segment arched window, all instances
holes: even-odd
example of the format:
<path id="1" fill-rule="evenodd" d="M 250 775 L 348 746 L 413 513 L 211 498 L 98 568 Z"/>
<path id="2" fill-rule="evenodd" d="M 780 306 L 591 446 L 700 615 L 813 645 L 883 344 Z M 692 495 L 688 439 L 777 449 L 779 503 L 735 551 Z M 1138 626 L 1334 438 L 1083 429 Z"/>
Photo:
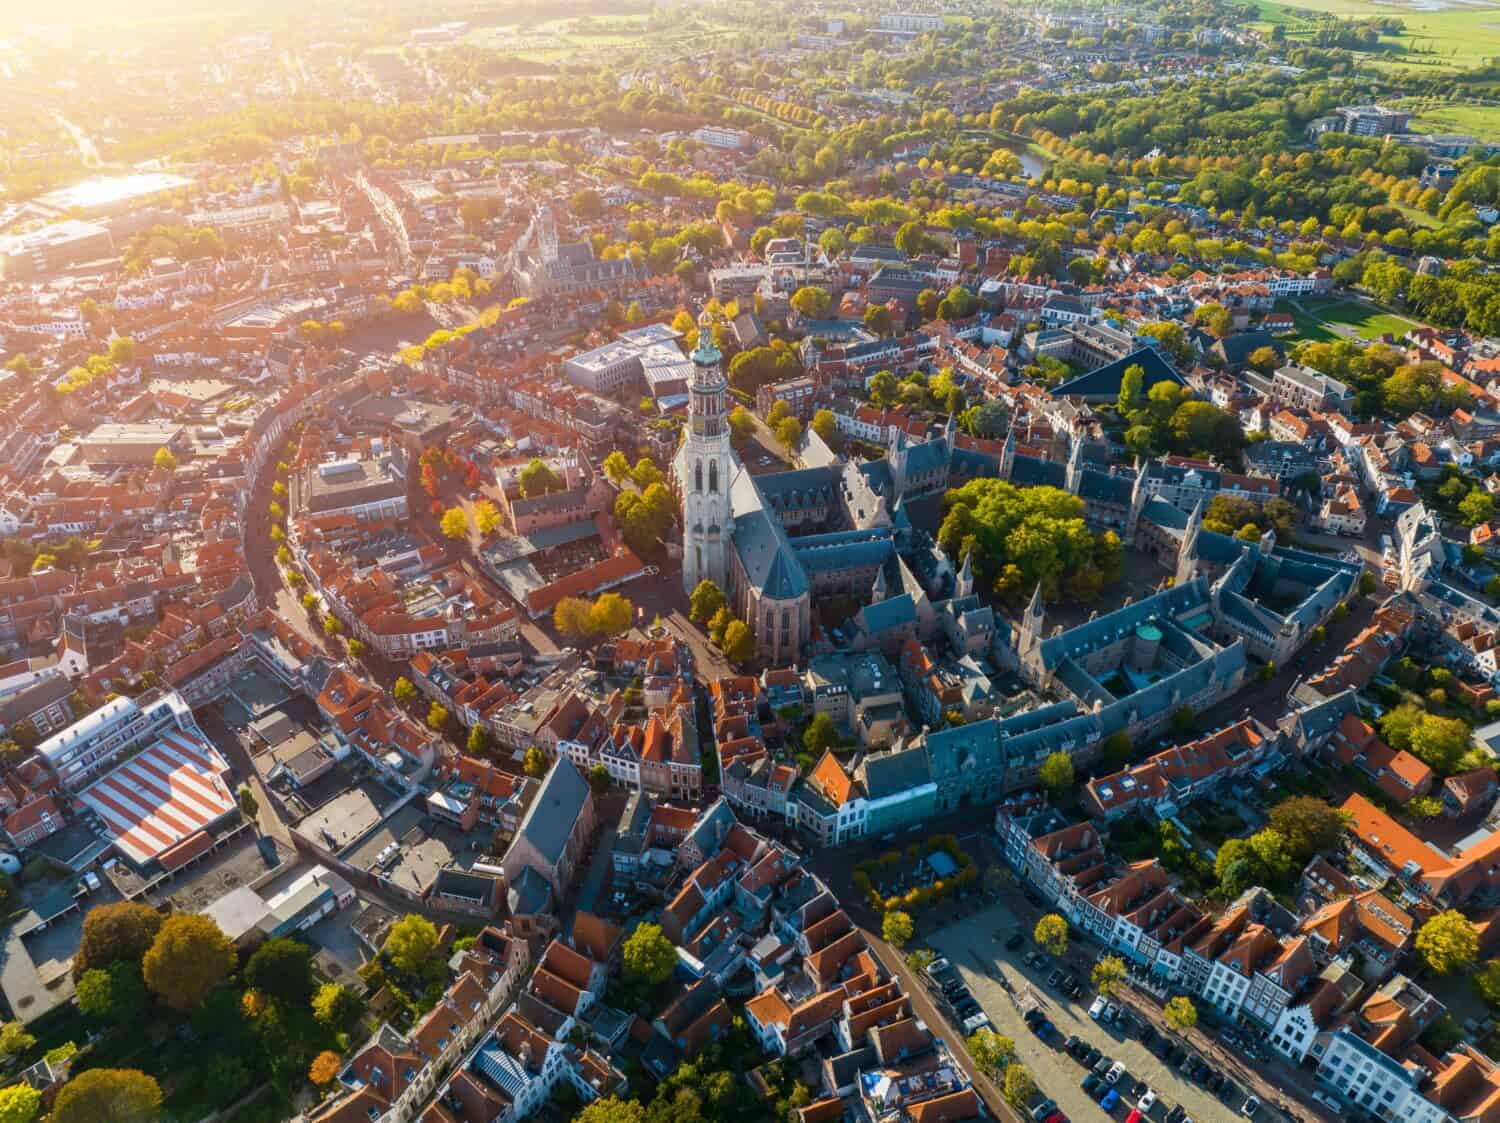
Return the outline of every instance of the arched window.
<path id="1" fill-rule="evenodd" d="M 709 493 L 718 493 L 719 487 L 717 460 L 710 462 L 709 469 Z"/>
<path id="2" fill-rule="evenodd" d="M 695 462 L 695 482 L 694 491 L 700 493 L 703 491 L 703 468 L 701 460 Z"/>

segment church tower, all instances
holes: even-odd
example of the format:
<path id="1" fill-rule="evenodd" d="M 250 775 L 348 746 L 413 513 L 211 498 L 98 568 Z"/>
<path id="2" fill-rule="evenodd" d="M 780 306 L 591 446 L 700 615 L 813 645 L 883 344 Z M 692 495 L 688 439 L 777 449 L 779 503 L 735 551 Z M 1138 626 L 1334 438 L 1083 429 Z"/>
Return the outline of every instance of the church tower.
<path id="1" fill-rule="evenodd" d="M 728 386 L 722 367 L 722 355 L 714 343 L 712 319 L 706 313 L 700 317 L 698 343 L 691 357 L 693 364 L 687 432 L 674 464 L 682 502 L 684 591 L 691 593 L 702 579 L 712 580 L 728 595 L 730 591 L 728 557 L 732 524 L 729 491 L 734 465 L 728 421 Z"/>

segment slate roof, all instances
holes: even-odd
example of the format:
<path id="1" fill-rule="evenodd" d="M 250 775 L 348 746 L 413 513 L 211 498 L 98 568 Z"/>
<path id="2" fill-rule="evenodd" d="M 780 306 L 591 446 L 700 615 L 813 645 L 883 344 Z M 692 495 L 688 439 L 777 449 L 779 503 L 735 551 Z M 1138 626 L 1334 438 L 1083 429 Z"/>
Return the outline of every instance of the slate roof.
<path id="1" fill-rule="evenodd" d="M 874 800 L 901 793 L 933 781 L 927 753 L 923 748 L 912 748 L 868 757 L 863 764 L 865 786 L 870 799 Z"/>
<path id="2" fill-rule="evenodd" d="M 568 840 L 590 794 L 588 783 L 568 758 L 560 756 L 544 780 L 519 827 L 517 837 L 525 837 L 542 856 L 554 863 L 561 858 Z"/>
<path id="3" fill-rule="evenodd" d="M 1052 389 L 1053 397 L 1081 396 L 1087 398 L 1117 398 L 1126 368 L 1137 364 L 1142 368 L 1144 375 L 1141 393 L 1146 396 L 1155 385 L 1166 382 L 1184 386 L 1183 381 L 1167 359 L 1155 347 L 1144 346 L 1111 363 L 1064 382 Z"/>

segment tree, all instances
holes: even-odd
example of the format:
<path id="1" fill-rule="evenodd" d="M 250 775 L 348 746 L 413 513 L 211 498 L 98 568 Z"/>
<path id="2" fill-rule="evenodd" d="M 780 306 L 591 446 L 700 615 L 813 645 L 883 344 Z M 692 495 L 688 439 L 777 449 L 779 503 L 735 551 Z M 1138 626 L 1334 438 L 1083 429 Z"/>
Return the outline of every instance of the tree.
<path id="1" fill-rule="evenodd" d="M 753 414 L 742 405 L 737 405 L 731 412 L 728 419 L 731 431 L 731 439 L 737 445 L 742 444 L 748 440 L 755 430 L 756 426 Z"/>
<path id="2" fill-rule="evenodd" d="M 554 610 L 554 623 L 559 633 L 569 639 L 580 639 L 591 634 L 593 629 L 589 602 L 580 598 L 566 597 L 559 601 Z"/>
<path id="3" fill-rule="evenodd" d="M 521 472 L 519 478 L 519 484 L 522 495 L 529 498 L 543 495 L 562 488 L 562 482 L 547 464 L 538 458 L 533 458 Z"/>
<path id="4" fill-rule="evenodd" d="M 1074 766 L 1071 756 L 1066 752 L 1059 751 L 1049 755 L 1040 767 L 1038 775 L 1039 782 L 1054 798 L 1058 798 L 1072 788 L 1074 781 Z"/>
<path id="5" fill-rule="evenodd" d="M 1121 730 L 1104 739 L 1100 747 L 1100 753 L 1106 761 L 1115 766 L 1122 766 L 1129 761 L 1133 754 L 1134 748 L 1129 736 L 1125 731 Z"/>
<path id="6" fill-rule="evenodd" d="M 641 457 L 632 470 L 632 478 L 636 484 L 643 492 L 654 484 L 661 484 L 664 479 L 663 473 L 649 457 Z"/>
<path id="7" fill-rule="evenodd" d="M 466 742 L 466 751 L 472 755 L 477 755 L 487 750 L 490 743 L 490 737 L 487 727 L 477 722 L 469 731 Z"/>
<path id="8" fill-rule="evenodd" d="M 604 460 L 601 466 L 604 473 L 609 480 L 618 486 L 630 475 L 630 466 L 623 452 L 617 449 L 611 452 Z"/>
<path id="9" fill-rule="evenodd" d="M 445 511 L 441 519 L 440 529 L 442 534 L 450 540 L 461 540 L 467 538 L 469 531 L 469 522 L 467 514 L 462 507 L 454 507 Z"/>
<path id="10" fill-rule="evenodd" d="M 1471 981 L 1473 988 L 1483 1001 L 1492 1007 L 1500 1008 L 1500 959 L 1493 959 L 1475 971 Z"/>
<path id="11" fill-rule="evenodd" d="M 884 913 L 882 920 L 882 938 L 898 949 L 904 947 L 914 933 L 914 926 L 911 916 L 903 910 L 891 910 Z"/>
<path id="12" fill-rule="evenodd" d="M 177 456 L 168 448 L 164 446 L 156 450 L 153 459 L 154 467 L 170 473 L 175 471 L 178 465 Z"/>
<path id="13" fill-rule="evenodd" d="M 546 775 L 550 767 L 550 761 L 538 746 L 528 746 L 523 758 L 523 770 L 526 775 L 535 779 L 540 779 Z"/>
<path id="14" fill-rule="evenodd" d="M 28 1084 L 22 1082 L 0 1089 L 0 1123 L 31 1123 L 37 1117 L 42 1105 L 42 1094 Z"/>
<path id="15" fill-rule="evenodd" d="M 332 637 L 336 637 L 342 634 L 343 630 L 342 622 L 336 617 L 330 614 L 323 619 L 323 630 L 326 636 Z"/>
<path id="16" fill-rule="evenodd" d="M 621 1100 L 612 1095 L 595 1100 L 584 1108 L 575 1118 L 575 1123 L 646 1123 L 646 1107 L 636 1100 Z M 693 1118 L 702 1118 L 696 1115 L 689 1116 L 685 1115 L 682 1119 L 682 1123 L 692 1123 Z M 675 1123 L 677 1117 L 674 1112 L 672 1118 Z"/>
<path id="17" fill-rule="evenodd" d="M 725 595 L 716 583 L 706 577 L 697 584 L 690 597 L 690 619 L 700 624 L 706 624 L 726 603 Z"/>
<path id="18" fill-rule="evenodd" d="M 1472 527 L 1489 521 L 1495 515 L 1495 499 L 1489 493 L 1476 487 L 1458 505 L 1458 511 L 1465 524 Z"/>
<path id="19" fill-rule="evenodd" d="M 594 602 L 589 611 L 589 621 L 593 632 L 604 635 L 621 635 L 630 628 L 634 613 L 633 605 L 628 599 L 617 593 L 609 592 L 601 595 Z"/>
<path id="20" fill-rule="evenodd" d="M 241 785 L 237 791 L 237 802 L 242 815 L 247 820 L 254 822 L 258 816 L 258 802 L 253 793 L 247 785 Z"/>
<path id="21" fill-rule="evenodd" d="M 117 366 L 125 366 L 134 362 L 136 354 L 136 341 L 130 337 L 117 337 L 111 341 L 107 354 L 109 361 Z"/>
<path id="22" fill-rule="evenodd" d="M 447 708 L 435 701 L 430 705 L 426 720 L 428 727 L 436 732 L 442 732 L 447 729 L 451 716 Z"/>
<path id="23" fill-rule="evenodd" d="M 320 986 L 311 1003 L 313 1014 L 320 1024 L 338 1033 L 351 1030 L 364 1012 L 364 1003 L 357 993 L 349 988 L 336 983 L 329 982 Z"/>
<path id="24" fill-rule="evenodd" d="M 128 1025 L 138 1021 L 145 1012 L 147 1001 L 147 994 L 139 965 L 128 961 L 118 961 L 105 968 L 90 968 L 76 982 L 76 994 L 80 1009 L 89 1016 L 120 1025 Z"/>
<path id="25" fill-rule="evenodd" d="M 394 684 L 392 693 L 396 701 L 404 705 L 410 703 L 416 699 L 418 692 L 414 684 L 404 676 L 398 677 Z"/>
<path id="26" fill-rule="evenodd" d="M 495 505 L 489 499 L 479 500 L 475 507 L 474 517 L 475 525 L 480 534 L 486 536 L 493 534 L 501 526 L 502 517 Z"/>
<path id="27" fill-rule="evenodd" d="M 827 315 L 832 301 L 831 294 L 825 289 L 815 286 L 804 286 L 795 291 L 790 300 L 790 307 L 804 318 L 811 320 L 821 320 Z"/>
<path id="28" fill-rule="evenodd" d="M 247 984 L 265 996 L 299 1006 L 309 1002 L 313 995 L 315 986 L 311 948 L 300 942 L 282 937 L 277 937 L 265 941 L 247 960 L 244 971 L 244 978 Z"/>
<path id="29" fill-rule="evenodd" d="M 602 794 L 608 790 L 611 782 L 611 778 L 607 768 L 602 764 L 597 764 L 590 770 L 589 779 L 591 790 L 597 795 Z"/>
<path id="30" fill-rule="evenodd" d="M 408 914 L 392 926 L 382 950 L 397 970 L 410 975 L 418 975 L 425 969 L 438 949 L 438 932 L 432 922 L 419 914 Z"/>
<path id="31" fill-rule="evenodd" d="M 1164 1018 L 1169 1026 L 1180 1033 L 1184 1033 L 1197 1024 L 1198 1014 L 1196 1007 L 1188 997 L 1179 995 L 1168 1000 L 1163 1009 Z"/>
<path id="32" fill-rule="evenodd" d="M 1478 929 L 1462 913 L 1455 910 L 1446 910 L 1431 917 L 1417 932 L 1414 943 L 1415 949 L 1424 963 L 1437 974 L 1444 975 L 1466 968 L 1475 961 L 1478 951 Z"/>
<path id="33" fill-rule="evenodd" d="M 1069 939 L 1069 931 L 1066 919 L 1059 914 L 1051 913 L 1041 917 L 1036 923 L 1033 934 L 1034 942 L 1045 951 L 1059 957 L 1066 953 Z"/>
<path id="34" fill-rule="evenodd" d="M 161 913 L 145 905 L 128 901 L 94 907 L 85 916 L 78 950 L 75 955 L 73 967 L 75 979 L 92 968 L 106 968 L 116 962 L 124 961 L 139 965 L 161 928 L 164 918 Z"/>
<path id="35" fill-rule="evenodd" d="M 1107 996 L 1114 993 L 1126 976 L 1126 970 L 1123 960 L 1117 956 L 1105 956 L 1097 961 L 1091 973 L 1091 981 L 1099 994 Z"/>
<path id="36" fill-rule="evenodd" d="M 803 731 L 802 742 L 808 753 L 817 756 L 838 744 L 840 739 L 837 728 L 831 716 L 826 713 L 820 713 L 815 715 Z"/>
<path id="37" fill-rule="evenodd" d="M 744 665 L 754 656 L 754 638 L 747 625 L 742 621 L 737 619 L 730 622 L 725 630 L 722 649 L 726 658 L 735 665 Z"/>
<path id="38" fill-rule="evenodd" d="M 1293 796 L 1279 802 L 1271 811 L 1268 824 L 1285 840 L 1287 849 L 1294 860 L 1304 862 L 1315 854 L 1330 850 L 1337 844 L 1342 836 L 1347 816 L 1315 796 Z"/>
<path id="39" fill-rule="evenodd" d="M 69 1081 L 59 1092 L 53 1108 L 52 1123 L 155 1123 L 161 1116 L 162 1094 L 155 1078 L 134 1069 L 97 1068 L 82 1072 Z"/>
<path id="40" fill-rule="evenodd" d="M 36 1038 L 26 1030 L 25 1026 L 20 1021 L 12 1021 L 0 1025 L 0 1057 L 7 1060 L 15 1058 L 25 1053 L 35 1046 Z"/>
<path id="41" fill-rule="evenodd" d="M 1037 1092 L 1037 1087 L 1026 1066 L 1014 1062 L 1006 1068 L 1002 1089 L 1002 1093 L 1007 1103 L 1018 1110 L 1023 1108 Z"/>
<path id="42" fill-rule="evenodd" d="M 824 442 L 831 445 L 836 438 L 837 428 L 836 418 L 832 411 L 827 409 L 820 409 L 815 412 L 811 422 L 812 429 Z"/>
<path id="43" fill-rule="evenodd" d="M 802 424 L 796 417 L 786 417 L 776 424 L 775 430 L 778 440 L 789 450 L 794 450 L 800 443 L 802 435 Z"/>
<path id="44" fill-rule="evenodd" d="M 642 922 L 626 940 L 623 947 L 623 970 L 628 979 L 642 981 L 651 986 L 658 986 L 670 977 L 678 962 L 675 948 L 658 924 Z"/>
<path id="45" fill-rule="evenodd" d="M 308 1074 L 309 1080 L 315 1085 L 321 1087 L 331 1084 L 337 1077 L 341 1068 L 341 1060 L 339 1054 L 331 1050 L 324 1050 L 315 1057 L 309 1067 Z"/>
<path id="46" fill-rule="evenodd" d="M 984 1028 L 970 1036 L 967 1043 L 971 1057 L 983 1069 L 991 1073 L 998 1072 L 1010 1063 L 1016 1054 L 1016 1048 L 1013 1040 L 990 1029 Z"/>
<path id="47" fill-rule="evenodd" d="M 1117 407 L 1121 417 L 1127 417 L 1139 407 L 1144 381 L 1144 369 L 1138 364 L 1131 364 L 1124 370 L 1117 402 Z"/>
<path id="48" fill-rule="evenodd" d="M 211 918 L 196 914 L 175 914 L 164 921 L 142 963 L 145 982 L 152 992 L 173 1009 L 185 1012 L 195 1009 L 218 984 L 224 980 L 235 967 L 236 958 L 233 945 Z"/>
<path id="49" fill-rule="evenodd" d="M 577 217 L 587 220 L 593 220 L 599 218 L 603 212 L 603 198 L 597 189 L 585 187 L 579 190 L 570 197 L 570 208 Z"/>

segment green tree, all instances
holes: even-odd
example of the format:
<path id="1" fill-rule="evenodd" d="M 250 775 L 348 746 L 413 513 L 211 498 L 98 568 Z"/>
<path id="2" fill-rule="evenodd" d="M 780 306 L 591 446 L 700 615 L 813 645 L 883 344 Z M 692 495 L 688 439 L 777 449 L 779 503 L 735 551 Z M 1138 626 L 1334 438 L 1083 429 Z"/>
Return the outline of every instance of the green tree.
<path id="1" fill-rule="evenodd" d="M 486 726 L 481 723 L 476 723 L 469 731 L 466 741 L 466 751 L 472 755 L 479 755 L 486 751 L 490 744 L 490 735 Z"/>
<path id="2" fill-rule="evenodd" d="M 900 910 L 889 910 L 882 916 L 882 938 L 898 949 L 904 947 L 914 933 L 914 925 L 910 914 Z"/>
<path id="3" fill-rule="evenodd" d="M 727 603 L 724 594 L 717 584 L 710 579 L 705 578 L 698 583 L 690 596 L 690 619 L 700 624 L 705 624 Z"/>
<path id="4" fill-rule="evenodd" d="M 76 979 L 92 968 L 107 968 L 113 963 L 122 961 L 139 965 L 161 929 L 164 918 L 162 914 L 145 905 L 129 901 L 96 906 L 85 915 L 78 949 L 74 956 L 73 971 Z"/>
<path id="5" fill-rule="evenodd" d="M 1111 735 L 1101 743 L 1100 752 L 1105 761 L 1116 767 L 1123 767 L 1133 756 L 1134 748 L 1129 736 L 1125 731 L 1121 730 Z"/>
<path id="6" fill-rule="evenodd" d="M 522 495 L 529 498 L 543 495 L 562 488 L 562 482 L 547 464 L 538 458 L 533 458 L 521 472 L 519 478 L 519 484 Z"/>
<path id="7" fill-rule="evenodd" d="M 836 439 L 837 429 L 836 417 L 830 409 L 820 409 L 815 412 L 811 422 L 812 430 L 827 444 L 832 445 Z"/>
<path id="8" fill-rule="evenodd" d="M 265 996 L 299 1006 L 309 1002 L 314 992 L 313 962 L 311 949 L 306 945 L 281 936 L 265 941 L 247 960 L 243 976 L 248 985 Z"/>
<path id="9" fill-rule="evenodd" d="M 156 450 L 153 459 L 154 467 L 171 473 L 175 471 L 178 465 L 178 460 L 175 454 L 168 448 L 164 446 Z"/>
<path id="10" fill-rule="evenodd" d="M 560 634 L 566 638 L 574 640 L 581 639 L 592 634 L 593 626 L 591 615 L 591 607 L 588 601 L 574 597 L 563 597 L 555 607 L 553 617 L 555 626 Z"/>
<path id="11" fill-rule="evenodd" d="M 991 1074 L 999 1072 L 1013 1060 L 1016 1054 L 1015 1044 L 1012 1039 L 987 1028 L 982 1028 L 968 1038 L 967 1042 L 970 1054 L 976 1064 Z"/>
<path id="12" fill-rule="evenodd" d="M 1038 946 L 1050 954 L 1060 957 L 1066 953 L 1069 940 L 1069 929 L 1066 919 L 1056 912 L 1042 916 L 1036 923 L 1033 934 L 1033 939 Z"/>
<path id="13" fill-rule="evenodd" d="M 1183 1034 L 1197 1024 L 1198 1014 L 1196 1007 L 1188 997 L 1179 995 L 1168 1000 L 1163 1009 L 1164 1018 L 1170 1027 Z"/>
<path id="14" fill-rule="evenodd" d="M 1125 979 L 1126 971 L 1123 960 L 1118 956 L 1104 956 L 1097 961 L 1091 972 L 1091 981 L 1099 994 L 1107 996 L 1113 994 Z"/>
<path id="15" fill-rule="evenodd" d="M 142 962 L 143 974 L 147 987 L 171 1008 L 186 1012 L 194 1009 L 234 970 L 236 959 L 233 945 L 210 917 L 195 914 L 176 914 L 166 919 Z"/>
<path id="16" fill-rule="evenodd" d="M 670 977 L 678 962 L 675 949 L 659 924 L 651 923 L 641 923 L 623 944 L 623 969 L 627 979 L 642 981 L 651 986 L 662 984 Z"/>
<path id="17" fill-rule="evenodd" d="M 576 1117 L 575 1123 L 646 1123 L 646 1108 L 636 1100 L 622 1100 L 612 1095 L 596 1099 L 585 1107 Z M 689 1123 L 688 1119 L 683 1118 L 680 1123 Z M 674 1123 L 677 1118 L 674 1114 Z"/>
<path id="18" fill-rule="evenodd" d="M 1073 787 L 1075 775 L 1072 758 L 1068 753 L 1059 751 L 1050 754 L 1040 767 L 1038 775 L 1039 783 L 1055 798 L 1059 798 Z"/>
<path id="19" fill-rule="evenodd" d="M 1139 408 L 1144 381 L 1144 369 L 1138 364 L 1129 364 L 1123 374 L 1117 401 L 1117 407 L 1121 417 L 1127 417 Z"/>
<path id="20" fill-rule="evenodd" d="M 1458 505 L 1458 512 L 1465 525 L 1473 527 L 1491 520 L 1495 513 L 1495 500 L 1489 493 L 1476 487 Z"/>
<path id="21" fill-rule="evenodd" d="M 614 484 L 619 485 L 630 475 L 630 467 L 628 461 L 623 452 L 617 449 L 610 452 L 602 463 L 602 469 L 607 478 Z"/>
<path id="22" fill-rule="evenodd" d="M 632 477 L 637 486 L 644 491 L 655 484 L 661 484 L 664 479 L 663 473 L 649 457 L 640 457 L 632 470 Z"/>
<path id="23" fill-rule="evenodd" d="M 39 1113 L 42 1105 L 42 1094 L 28 1084 L 22 1082 L 0 1089 L 0 1123 L 32 1123 Z"/>
<path id="24" fill-rule="evenodd" d="M 392 693 L 396 701 L 404 705 L 411 703 L 416 699 L 418 692 L 414 684 L 404 676 L 399 676 L 394 684 Z"/>
<path id="25" fill-rule="evenodd" d="M 1477 957 L 1479 940 L 1477 927 L 1462 914 L 1454 909 L 1435 914 L 1418 929 L 1414 942 L 1415 950 L 1425 965 L 1439 975 L 1444 975 L 1469 967 Z"/>
<path id="26" fill-rule="evenodd" d="M 829 713 L 819 713 L 814 716 L 802 733 L 802 743 L 807 752 L 818 757 L 825 751 L 837 745 L 840 741 L 837 727 Z"/>
<path id="27" fill-rule="evenodd" d="M 786 417 L 779 421 L 775 428 L 777 439 L 789 450 L 795 450 L 800 443 L 802 435 L 802 424 L 796 417 Z"/>
<path id="28" fill-rule="evenodd" d="M 250 788 L 246 785 L 241 785 L 237 791 L 237 801 L 241 814 L 247 821 L 255 822 L 258 816 L 258 802 Z"/>
<path id="29" fill-rule="evenodd" d="M 36 1043 L 36 1039 L 20 1021 L 11 1021 L 0 1025 L 0 1059 L 7 1060 L 16 1058 L 32 1049 Z"/>
<path id="30" fill-rule="evenodd" d="M 607 592 L 598 597 L 590 607 L 589 618 L 592 631 L 604 635 L 621 635 L 630 628 L 634 612 L 633 604 L 619 593 Z"/>
<path id="31" fill-rule="evenodd" d="M 156 1079 L 135 1069 L 98 1068 L 86 1070 L 72 1078 L 59 1092 L 53 1108 L 52 1123 L 155 1123 L 161 1117 L 162 1095 Z"/>
<path id="32" fill-rule="evenodd" d="M 447 708 L 435 701 L 430 705 L 426 720 L 428 727 L 436 732 L 442 732 L 447 729 L 451 716 Z"/>
<path id="33" fill-rule="evenodd" d="M 1323 800 L 1313 796 L 1293 796 L 1282 800 L 1273 808 L 1269 817 L 1269 826 L 1283 838 L 1293 859 L 1303 863 L 1315 854 L 1328 851 L 1337 845 L 1344 831 L 1346 816 Z"/>
<path id="34" fill-rule="evenodd" d="M 535 779 L 539 779 L 545 776 L 550 768 L 550 761 L 538 746 L 528 746 L 523 758 L 523 770 L 526 775 Z"/>
<path id="35" fill-rule="evenodd" d="M 1471 978 L 1472 986 L 1481 999 L 1493 1008 L 1500 1008 L 1500 959 L 1492 959 L 1477 970 Z"/>
<path id="36" fill-rule="evenodd" d="M 609 790 L 611 778 L 607 768 L 602 764 L 597 764 L 590 770 L 589 779 L 591 789 L 597 796 Z"/>
<path id="37" fill-rule="evenodd" d="M 382 950 L 397 970 L 407 975 L 421 975 L 440 948 L 437 929 L 430 920 L 418 914 L 408 914 L 392 926 Z"/>
<path id="38" fill-rule="evenodd" d="M 365 1004 L 358 994 L 349 988 L 333 982 L 321 984 L 312 1000 L 311 1008 L 315 1017 L 320 1024 L 336 1032 L 346 1032 L 352 1030 L 364 1012 Z"/>
<path id="39" fill-rule="evenodd" d="M 742 621 L 737 619 L 730 622 L 725 630 L 722 649 L 726 658 L 735 665 L 742 665 L 750 661 L 754 655 L 754 638 L 747 625 Z"/>
<path id="40" fill-rule="evenodd" d="M 814 320 L 824 319 L 828 312 L 832 302 L 831 294 L 825 289 L 815 286 L 805 286 L 796 290 L 790 299 L 790 307 L 805 319 Z"/>
<path id="41" fill-rule="evenodd" d="M 129 1025 L 139 1021 L 146 1009 L 147 995 L 139 964 L 122 960 L 111 964 L 105 968 L 90 968 L 76 982 L 76 995 L 80 1009 L 89 1016 L 120 1025 Z"/>

